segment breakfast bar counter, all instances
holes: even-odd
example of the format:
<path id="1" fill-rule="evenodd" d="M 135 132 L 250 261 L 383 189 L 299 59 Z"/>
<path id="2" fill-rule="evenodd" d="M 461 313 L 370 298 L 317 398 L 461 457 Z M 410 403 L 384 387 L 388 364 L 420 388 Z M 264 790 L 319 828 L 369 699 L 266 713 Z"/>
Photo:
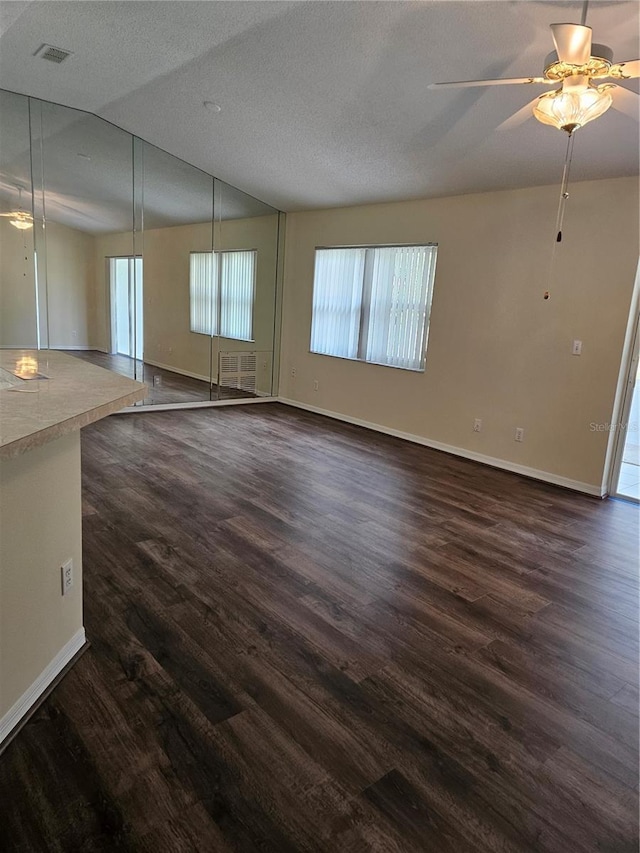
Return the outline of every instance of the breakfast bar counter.
<path id="1" fill-rule="evenodd" d="M 0 350 L 0 459 L 12 457 L 83 427 L 143 398 L 145 386 L 126 377 L 54 350 Z"/>
<path id="2" fill-rule="evenodd" d="M 82 616 L 82 578 L 80 428 L 144 398 L 145 385 L 54 350 L 0 350 L 0 750 L 40 699 L 86 645 Z"/>

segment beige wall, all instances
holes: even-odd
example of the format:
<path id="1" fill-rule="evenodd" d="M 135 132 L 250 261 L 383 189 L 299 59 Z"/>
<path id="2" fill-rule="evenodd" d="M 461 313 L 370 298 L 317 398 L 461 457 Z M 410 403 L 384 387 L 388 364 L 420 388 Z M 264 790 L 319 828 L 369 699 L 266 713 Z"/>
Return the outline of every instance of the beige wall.
<path id="1" fill-rule="evenodd" d="M 7 347 L 32 348 L 37 346 L 35 279 L 34 274 L 33 243 L 33 230 L 20 231 L 11 225 L 8 218 L 0 217 L 0 346 Z"/>
<path id="2" fill-rule="evenodd" d="M 46 322 L 46 307 L 48 307 L 49 345 L 53 348 L 89 348 L 95 346 L 96 302 L 94 251 L 94 239 L 92 235 L 51 221 L 46 228 L 46 282 L 41 282 L 40 295 L 46 305 L 41 305 L 42 322 Z M 35 288 L 33 254 L 33 231 L 20 232 L 8 223 L 8 219 L 0 219 L 0 345 L 7 347 L 37 347 Z M 42 330 L 42 344 L 46 345 L 46 330 Z"/>
<path id="3" fill-rule="evenodd" d="M 96 346 L 95 328 L 97 316 L 94 255 L 94 236 L 51 221 L 47 226 L 46 251 L 49 333 L 49 347 L 54 348 L 90 348 Z"/>
<path id="4" fill-rule="evenodd" d="M 0 462 L 0 653 L 0 720 L 52 662 L 54 658 L 82 629 L 82 587 L 80 435 L 77 431 L 22 455 Z M 66 596 L 61 595 L 61 565 L 70 558 L 74 565 L 74 586 Z"/>
<path id="5" fill-rule="evenodd" d="M 190 332 L 189 274 L 190 262 L 189 254 L 193 251 L 210 252 L 212 244 L 212 233 L 211 223 L 181 226 L 144 231 L 143 274 L 144 300 L 144 354 L 146 360 L 177 368 L 202 377 L 209 377 L 210 353 L 210 337 Z"/>
<path id="6" fill-rule="evenodd" d="M 558 190 L 555 186 L 436 199 L 287 214 L 280 395 L 298 402 L 447 445 L 598 488 L 602 485 L 608 433 L 592 431 L 590 423 L 610 422 L 638 257 L 638 181 L 631 178 L 573 184 L 567 208 L 563 243 L 558 247 L 549 301 L 544 301 L 553 246 Z M 309 350 L 315 246 L 387 243 L 438 242 L 439 246 L 426 367 L 423 374 L 310 354 Z M 583 340 L 583 355 L 571 356 L 572 339 Z M 513 441 L 516 425 L 526 430 L 523 444 Z M 475 417 L 483 418 L 482 433 L 472 432 Z"/>

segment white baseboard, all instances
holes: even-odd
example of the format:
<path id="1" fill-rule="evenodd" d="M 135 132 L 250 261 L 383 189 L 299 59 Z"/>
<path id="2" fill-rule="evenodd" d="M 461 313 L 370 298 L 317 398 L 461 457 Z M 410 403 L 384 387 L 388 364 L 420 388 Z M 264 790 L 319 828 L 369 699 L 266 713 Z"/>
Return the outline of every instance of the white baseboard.
<path id="1" fill-rule="evenodd" d="M 209 383 L 209 376 L 200 374 L 182 369 L 174 366 L 144 358 L 144 363 L 148 365 L 156 367 L 181 375 L 200 380 Z"/>
<path id="2" fill-rule="evenodd" d="M 203 375 L 177 368 L 173 366 L 146 359 L 143 362 L 148 365 L 157 367 L 174 373 L 203 381 L 209 383 L 209 376 Z M 273 395 L 268 392 L 256 390 L 255 392 L 258 397 L 267 397 L 272 399 Z"/>
<path id="3" fill-rule="evenodd" d="M 60 344 L 58 345 L 50 345 L 47 349 L 58 351 L 93 351 L 99 349 L 93 346 L 87 345 L 64 345 Z"/>
<path id="4" fill-rule="evenodd" d="M 8 344 L 1 344 L 0 347 L 1 350 L 27 350 L 29 351 L 37 349 L 36 345 L 29 346 L 25 346 Z"/>
<path id="5" fill-rule="evenodd" d="M 82 627 L 63 647 L 40 675 L 0 720 L 0 745 L 11 733 L 29 712 L 54 680 L 86 643 L 85 631 Z"/>
<path id="6" fill-rule="evenodd" d="M 72 346 L 54 345 L 56 346 L 43 347 L 41 351 L 45 351 L 49 349 L 55 350 L 83 351 L 97 351 L 103 353 L 108 353 L 108 350 L 102 347 L 89 345 Z M 25 349 L 31 350 L 36 349 L 36 345 L 29 347 L 25 347 L 9 345 L 0 345 L 0 349 L 16 349 L 20 350 Z"/>
<path id="7" fill-rule="evenodd" d="M 208 401 L 197 401 L 176 403 L 154 404 L 126 407 L 116 412 L 112 415 L 151 412 L 158 412 L 176 410 L 181 410 L 203 408 L 224 407 L 242 405 L 250 405 L 263 403 L 278 402 L 278 398 L 271 396 L 266 396 L 263 395 L 252 398 L 231 398 L 226 400 Z"/>
<path id="8" fill-rule="evenodd" d="M 597 486 L 563 477 L 555 474 L 515 463 L 430 439 L 377 424 L 280 396 L 276 398 L 278 402 L 375 431 L 471 460 L 493 467 L 566 488 L 589 495 L 602 498 L 607 494 L 604 486 Z"/>

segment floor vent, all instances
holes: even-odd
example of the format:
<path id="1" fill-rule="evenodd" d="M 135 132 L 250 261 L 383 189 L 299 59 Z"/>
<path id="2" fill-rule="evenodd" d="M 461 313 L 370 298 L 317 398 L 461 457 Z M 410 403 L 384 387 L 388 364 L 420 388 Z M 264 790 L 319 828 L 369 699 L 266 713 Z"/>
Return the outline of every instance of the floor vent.
<path id="1" fill-rule="evenodd" d="M 59 64 L 66 60 L 73 52 L 46 44 L 42 44 L 35 53 L 34 55 L 52 62 Z"/>
<path id="2" fill-rule="evenodd" d="M 219 379 L 221 387 L 232 388 L 255 393 L 256 387 L 256 376 L 257 360 L 255 352 L 219 352 Z"/>

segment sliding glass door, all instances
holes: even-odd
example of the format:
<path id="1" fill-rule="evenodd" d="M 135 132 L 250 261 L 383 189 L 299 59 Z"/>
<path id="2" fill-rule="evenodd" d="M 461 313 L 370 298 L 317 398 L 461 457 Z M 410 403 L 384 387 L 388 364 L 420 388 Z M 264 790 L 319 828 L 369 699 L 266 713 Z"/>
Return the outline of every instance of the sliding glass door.
<path id="1" fill-rule="evenodd" d="M 143 266 L 141 257 L 119 257 L 110 259 L 111 309 L 111 353 L 139 360 L 143 359 Z"/>

